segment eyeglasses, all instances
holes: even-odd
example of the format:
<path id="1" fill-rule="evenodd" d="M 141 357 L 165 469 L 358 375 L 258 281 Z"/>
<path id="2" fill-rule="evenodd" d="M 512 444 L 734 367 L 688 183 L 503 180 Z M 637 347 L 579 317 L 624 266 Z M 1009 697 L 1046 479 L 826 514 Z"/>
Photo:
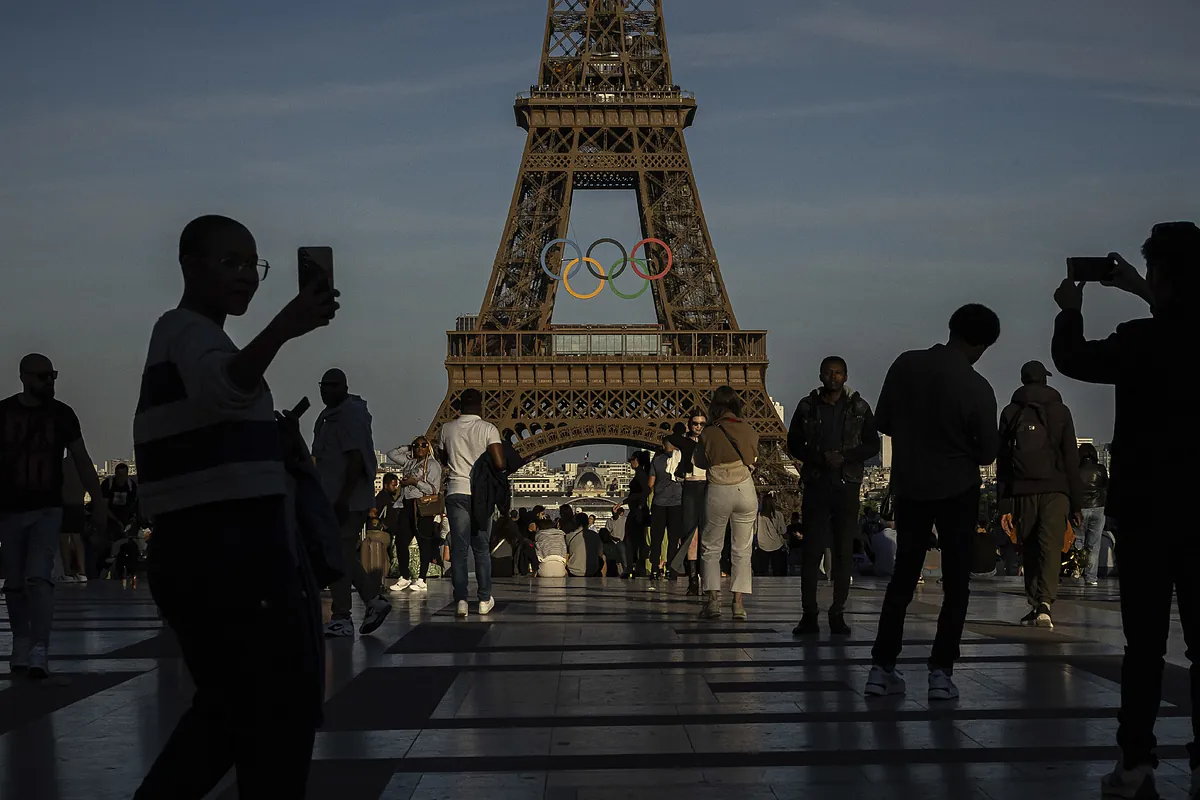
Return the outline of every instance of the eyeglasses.
<path id="1" fill-rule="evenodd" d="M 706 424 L 706 420 L 693 420 L 689 423 L 693 427 L 702 427 Z"/>
<path id="2" fill-rule="evenodd" d="M 236 272 L 256 271 L 260 281 L 265 280 L 270 270 L 270 263 L 264 259 L 243 259 L 232 255 L 216 259 L 216 263 L 224 269 Z"/>
<path id="3" fill-rule="evenodd" d="M 28 372 L 22 374 L 24 374 L 44 382 L 57 380 L 59 374 L 57 370 L 50 370 L 46 371 Z"/>

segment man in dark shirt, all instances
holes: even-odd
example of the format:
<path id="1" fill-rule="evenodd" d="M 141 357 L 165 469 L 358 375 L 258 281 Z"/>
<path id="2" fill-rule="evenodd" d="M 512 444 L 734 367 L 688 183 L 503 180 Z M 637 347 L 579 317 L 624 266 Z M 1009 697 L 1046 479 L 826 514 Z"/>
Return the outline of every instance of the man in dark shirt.
<path id="1" fill-rule="evenodd" d="M 829 610 L 830 632 L 847 636 L 851 631 L 844 618 L 845 605 L 849 594 L 854 543 L 865 463 L 879 452 L 880 442 L 871 408 L 865 399 L 845 387 L 849 372 L 845 360 L 837 355 L 822 360 L 819 375 L 822 385 L 799 403 L 789 428 L 788 443 L 791 454 L 802 462 L 803 512 L 807 532 L 802 553 L 802 618 L 794 630 L 795 635 L 819 634 L 817 590 L 820 563 L 827 547 L 832 551 L 833 602 Z"/>
<path id="2" fill-rule="evenodd" d="M 1193 427 L 1193 404 L 1162 389 L 1162 383 L 1184 375 L 1197 346 L 1194 304 L 1200 284 L 1200 228 L 1190 221 L 1157 224 L 1141 249 L 1147 265 L 1146 278 L 1115 252 L 1109 255 L 1114 267 L 1105 283 L 1139 296 L 1150 304 L 1152 316 L 1123 323 L 1104 340 L 1085 340 L 1082 310 L 1084 284 L 1065 279 L 1054 295 L 1061 311 L 1055 322 L 1051 353 L 1059 373 L 1083 382 L 1115 386 L 1115 414 L 1111 471 L 1105 511 L 1116 535 L 1122 622 L 1127 643 L 1123 660 L 1117 738 L 1122 760 L 1102 781 L 1103 797 L 1155 797 L 1154 770 L 1156 763 L 1154 726 L 1161 699 L 1161 687 L 1174 598 L 1178 598 L 1180 620 L 1188 643 L 1200 642 L 1200 595 L 1196 590 L 1195 564 L 1200 556 L 1200 540 L 1190 525 L 1181 525 L 1175 515 L 1179 500 L 1191 491 L 1193 450 L 1178 433 Z M 1200 749 L 1194 741 L 1187 745 L 1192 769 L 1191 798 L 1200 794 Z M 1200 730 L 1200 698 L 1192 697 L 1192 731 Z M 1194 647 L 1189 647 L 1189 660 L 1195 659 Z"/>
<path id="3" fill-rule="evenodd" d="M 32 353 L 21 360 L 19 370 L 23 391 L 0 402 L 0 547 L 3 551 L 4 588 L 13 636 L 10 671 L 26 671 L 33 680 L 48 677 L 48 647 L 53 611 L 53 586 L 51 576 L 62 523 L 64 450 L 69 453 L 85 488 L 89 491 L 100 519 L 106 514 L 106 505 L 92 461 L 85 447 L 78 418 L 70 407 L 55 399 L 55 384 L 58 374 L 47 357 Z"/>
<path id="4" fill-rule="evenodd" d="M 136 520 L 138 511 L 136 483 L 130 478 L 128 464 L 120 463 L 116 467 L 112 476 L 104 480 L 101 485 L 101 492 L 108 504 L 108 527 L 113 538 L 121 538 L 126 527 Z"/>
<path id="5" fill-rule="evenodd" d="M 904 620 L 921 574 L 926 554 L 936 539 L 942 555 L 943 593 L 942 608 L 929 662 L 929 700 L 953 700 L 959 694 L 951 679 L 968 607 L 971 557 L 978 516 L 981 485 L 980 466 L 992 463 L 999 449 L 995 395 L 989 383 L 972 367 L 999 337 L 1000 325 L 994 311 L 972 303 L 957 310 L 950 319 L 948 343 L 901 354 L 888 371 L 876 408 L 877 429 L 893 438 L 893 463 L 891 477 L 897 535 L 896 561 L 883 604 L 865 695 L 876 696 L 905 693 L 905 682 L 895 666 L 902 647 Z"/>

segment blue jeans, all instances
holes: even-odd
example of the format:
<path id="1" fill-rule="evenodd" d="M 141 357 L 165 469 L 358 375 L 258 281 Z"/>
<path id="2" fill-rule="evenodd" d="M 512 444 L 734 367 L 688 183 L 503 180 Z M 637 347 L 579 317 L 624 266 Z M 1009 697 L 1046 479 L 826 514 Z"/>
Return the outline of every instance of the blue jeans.
<path id="1" fill-rule="evenodd" d="M 1105 515 L 1103 507 L 1082 509 L 1082 525 L 1076 536 L 1075 543 L 1076 549 L 1084 548 L 1088 553 L 1088 559 L 1085 572 L 1085 580 L 1092 581 L 1097 580 L 1100 555 L 1100 546 L 1103 533 Z"/>
<path id="2" fill-rule="evenodd" d="M 28 639 L 35 643 L 48 644 L 53 614 L 53 584 L 51 579 L 62 523 L 62 508 L 48 508 L 31 511 L 6 513 L 0 516 L 0 544 L 5 582 L 4 590 L 14 639 Z"/>
<path id="3" fill-rule="evenodd" d="M 478 587 L 478 598 L 483 603 L 491 598 L 490 522 L 485 530 L 472 530 L 470 509 L 471 495 L 455 494 L 448 495 L 445 502 L 447 515 L 450 526 L 450 540 L 454 601 L 466 601 L 468 594 L 468 550 L 474 550 L 475 571 Z"/>

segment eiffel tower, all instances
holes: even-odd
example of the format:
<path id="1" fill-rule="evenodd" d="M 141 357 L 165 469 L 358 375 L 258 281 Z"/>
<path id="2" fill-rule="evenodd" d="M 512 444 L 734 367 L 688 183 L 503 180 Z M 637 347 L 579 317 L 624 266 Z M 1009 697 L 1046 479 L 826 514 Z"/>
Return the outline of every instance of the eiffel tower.
<path id="1" fill-rule="evenodd" d="M 465 388 L 476 387 L 484 393 L 484 413 L 526 459 L 579 445 L 601 443 L 658 448 L 665 433 L 696 409 L 706 409 L 712 390 L 725 383 L 736 389 L 746 404 L 744 416 L 761 434 L 757 479 L 762 491 L 796 489 L 796 476 L 785 451 L 786 429 L 766 391 L 766 331 L 741 330 L 730 305 L 702 209 L 683 132 L 695 120 L 696 99 L 673 82 L 661 0 L 549 0 L 538 85 L 517 97 L 516 123 L 528 133 L 516 188 L 479 316 L 461 318 L 449 337 L 448 392 L 428 432 L 431 437 L 454 416 L 458 397 Z M 560 282 L 546 274 L 562 275 L 564 245 L 549 243 L 567 238 L 573 190 L 636 190 L 643 237 L 666 243 L 673 255 L 668 273 L 651 283 L 657 325 L 570 326 L 550 324 Z M 639 268 L 647 276 L 663 273 L 665 249 L 647 244 Z M 594 279 L 580 268 L 576 281 L 592 289 Z M 624 278 L 631 290 L 639 278 Z"/>

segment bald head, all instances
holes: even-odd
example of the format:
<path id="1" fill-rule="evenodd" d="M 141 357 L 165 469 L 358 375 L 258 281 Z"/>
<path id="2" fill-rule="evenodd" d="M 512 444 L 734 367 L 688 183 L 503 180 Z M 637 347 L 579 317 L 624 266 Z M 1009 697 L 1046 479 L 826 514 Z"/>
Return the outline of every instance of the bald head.
<path id="1" fill-rule="evenodd" d="M 41 354 L 31 353 L 22 358 L 19 364 L 19 372 L 24 394 L 37 401 L 44 402 L 54 398 L 57 374 L 49 358 Z"/>
<path id="2" fill-rule="evenodd" d="M 348 382 L 345 374 L 341 369 L 333 368 L 326 371 L 322 377 L 319 386 L 322 400 L 326 407 L 333 407 L 338 405 L 348 397 Z"/>

